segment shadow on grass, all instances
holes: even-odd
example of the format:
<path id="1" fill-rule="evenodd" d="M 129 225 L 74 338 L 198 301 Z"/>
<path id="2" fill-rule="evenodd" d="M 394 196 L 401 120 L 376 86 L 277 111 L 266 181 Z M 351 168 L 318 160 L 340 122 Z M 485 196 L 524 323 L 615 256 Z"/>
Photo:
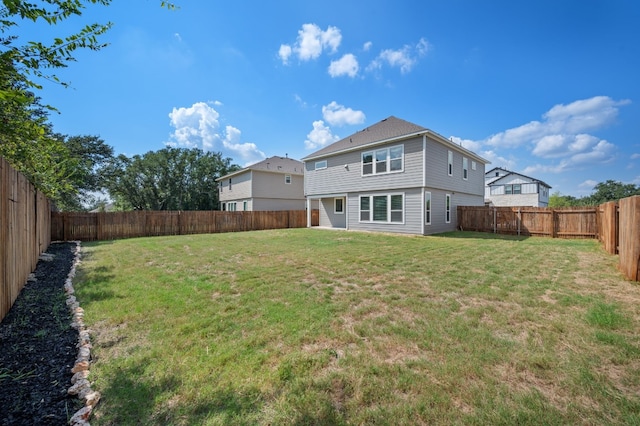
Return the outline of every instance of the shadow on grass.
<path id="1" fill-rule="evenodd" d="M 431 235 L 429 236 L 436 237 L 450 238 L 467 239 L 473 239 L 496 240 L 519 241 L 523 241 L 531 237 L 524 235 L 519 235 L 503 234 L 491 233 L 468 231 L 454 231 L 450 232 L 436 234 Z"/>
<path id="2" fill-rule="evenodd" d="M 205 401 L 196 391 L 183 388 L 183 379 L 167 370 L 160 379 L 156 376 L 150 379 L 145 373 L 153 359 L 142 359 L 134 364 L 118 370 L 112 379 L 100 384 L 103 403 L 98 409 L 96 415 L 103 419 L 107 424 L 122 425 L 136 424 L 143 425 L 170 424 L 203 424 L 212 419 L 223 422 L 220 424 L 250 424 L 250 419 L 258 419 L 263 407 L 263 401 L 257 389 L 244 389 L 238 392 L 231 389 L 223 389 L 211 392 Z M 191 397 L 197 400 L 185 400 Z M 99 412 L 104 409 L 105 413 Z"/>

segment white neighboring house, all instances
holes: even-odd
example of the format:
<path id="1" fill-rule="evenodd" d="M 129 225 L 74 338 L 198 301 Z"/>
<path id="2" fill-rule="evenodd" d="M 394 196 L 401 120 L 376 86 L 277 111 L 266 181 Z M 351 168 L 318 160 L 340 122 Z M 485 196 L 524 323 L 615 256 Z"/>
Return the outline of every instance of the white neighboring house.
<path id="1" fill-rule="evenodd" d="M 524 206 L 541 207 L 548 207 L 551 186 L 540 180 L 501 168 L 494 168 L 485 173 L 485 204 L 498 207 Z"/>
<path id="2" fill-rule="evenodd" d="M 304 210 L 306 206 L 304 193 L 303 162 L 286 157 L 273 156 L 237 171 L 218 178 L 220 209 L 228 211 L 264 211 L 287 210 Z"/>

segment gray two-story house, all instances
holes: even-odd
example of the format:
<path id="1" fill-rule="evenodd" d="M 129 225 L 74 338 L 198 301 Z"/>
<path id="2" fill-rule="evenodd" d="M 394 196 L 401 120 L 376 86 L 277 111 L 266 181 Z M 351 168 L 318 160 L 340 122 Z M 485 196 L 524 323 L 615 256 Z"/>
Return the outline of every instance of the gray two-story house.
<path id="1" fill-rule="evenodd" d="M 217 179 L 219 190 L 220 209 L 228 211 L 264 211 L 287 210 L 304 210 L 306 205 L 304 194 L 303 173 L 303 162 L 287 157 L 273 156 Z"/>
<path id="2" fill-rule="evenodd" d="M 457 205 L 482 206 L 484 202 L 484 180 L 486 160 L 476 154 L 424 127 L 392 116 L 304 157 L 305 181 L 304 189 L 307 203 L 319 202 L 319 226 L 355 230 L 391 232 L 424 235 L 455 230 L 457 226 Z M 307 210 L 309 227 L 311 223 L 310 209 Z"/>

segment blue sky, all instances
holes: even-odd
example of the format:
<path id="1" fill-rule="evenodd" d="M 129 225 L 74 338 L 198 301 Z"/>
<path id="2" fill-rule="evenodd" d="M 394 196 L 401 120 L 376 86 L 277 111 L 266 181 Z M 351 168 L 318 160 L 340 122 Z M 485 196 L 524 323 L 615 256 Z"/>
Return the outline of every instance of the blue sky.
<path id="1" fill-rule="evenodd" d="M 113 22 L 113 28 L 102 39 L 110 45 L 99 52 L 76 52 L 77 62 L 55 74 L 72 85 L 68 88 L 45 82 L 39 96 L 60 111 L 50 116 L 56 132 L 71 135 L 98 135 L 119 154 L 134 155 L 173 146 L 219 151 L 241 166 L 275 155 L 301 158 L 324 146 L 392 115 L 426 127 L 465 146 L 492 162 L 486 169 L 499 166 L 543 180 L 563 195 L 588 196 L 595 184 L 609 179 L 640 185 L 640 2 L 630 0 L 447 1 L 244 1 L 177 0 L 180 10 L 166 11 L 154 0 L 115 0 L 111 6 L 89 6 L 82 17 L 51 27 L 22 23 L 19 30 L 23 40 L 43 40 L 62 36 L 90 22 Z"/>

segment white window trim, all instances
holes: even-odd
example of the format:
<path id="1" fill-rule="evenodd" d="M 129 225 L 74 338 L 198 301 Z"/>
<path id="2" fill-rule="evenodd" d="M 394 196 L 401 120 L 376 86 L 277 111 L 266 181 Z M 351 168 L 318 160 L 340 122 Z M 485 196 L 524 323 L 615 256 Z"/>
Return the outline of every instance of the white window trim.
<path id="1" fill-rule="evenodd" d="M 345 210 L 345 201 L 344 197 L 337 197 L 335 198 L 334 199 L 334 214 L 344 214 Z M 338 200 L 341 200 L 342 202 L 342 211 L 338 211 L 337 208 L 337 204 Z"/>
<path id="2" fill-rule="evenodd" d="M 290 174 L 285 174 L 284 178 L 285 180 L 285 184 L 292 184 L 292 175 Z"/>
<path id="3" fill-rule="evenodd" d="M 477 165 L 475 161 L 472 160 L 471 165 L 471 169 L 475 171 L 477 169 Z"/>
<path id="4" fill-rule="evenodd" d="M 397 145 L 365 151 L 361 152 L 361 176 L 364 177 L 397 173 L 401 173 L 404 172 L 404 159 L 405 155 L 404 150 L 404 144 Z M 400 158 L 401 166 L 399 170 L 391 170 L 391 150 L 398 147 L 402 148 L 402 153 Z M 386 150 L 386 166 L 384 172 L 376 172 L 376 151 Z M 366 154 L 371 154 L 372 158 L 372 172 L 367 174 L 364 173 L 364 163 L 363 159 Z"/>
<path id="5" fill-rule="evenodd" d="M 432 209 L 433 211 L 432 197 L 431 192 L 427 191 L 425 193 L 425 224 L 427 225 L 431 225 L 432 221 Z M 427 207 L 427 203 L 428 201 L 428 205 Z"/>
<path id="6" fill-rule="evenodd" d="M 448 163 L 447 170 L 448 176 L 453 176 L 453 151 L 450 150 L 449 149 L 447 159 L 448 157 Z"/>
<path id="7" fill-rule="evenodd" d="M 325 169 L 328 167 L 327 160 L 323 160 L 319 161 L 316 161 L 315 164 L 315 170 L 320 170 Z"/>
<path id="8" fill-rule="evenodd" d="M 451 194 L 445 194 L 445 223 L 449 224 L 450 222 L 451 224 Z"/>
<path id="9" fill-rule="evenodd" d="M 401 225 L 405 224 L 406 205 L 405 204 L 406 198 L 404 192 L 395 192 L 393 193 L 388 193 L 372 194 L 360 195 L 358 199 L 358 221 L 361 223 L 384 224 L 390 224 Z M 373 197 L 378 197 L 381 196 L 387 196 L 387 221 L 379 221 L 373 220 L 374 208 Z M 402 195 L 402 221 L 391 221 L 391 215 L 392 211 L 391 206 L 391 196 Z M 369 198 L 369 220 L 361 220 L 361 198 Z"/>

